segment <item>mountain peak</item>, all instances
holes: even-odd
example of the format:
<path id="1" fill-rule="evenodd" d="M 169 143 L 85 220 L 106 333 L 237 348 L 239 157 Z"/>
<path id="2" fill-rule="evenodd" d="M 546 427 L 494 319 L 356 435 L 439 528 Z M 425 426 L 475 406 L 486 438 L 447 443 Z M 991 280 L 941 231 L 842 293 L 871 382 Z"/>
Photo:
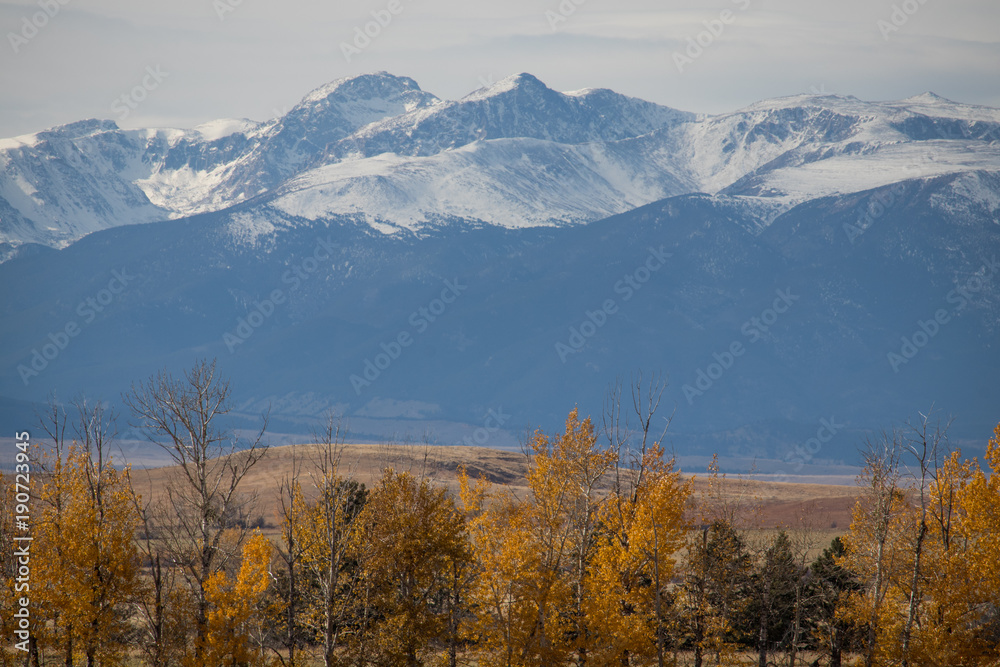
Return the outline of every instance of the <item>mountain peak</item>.
<path id="1" fill-rule="evenodd" d="M 955 104 L 953 101 L 943 97 L 931 91 L 928 91 L 902 100 L 902 102 L 928 104 Z"/>
<path id="2" fill-rule="evenodd" d="M 47 129 L 36 134 L 43 138 L 47 136 L 56 135 L 69 139 L 75 139 L 99 132 L 113 132 L 120 129 L 115 121 L 107 119 L 88 119 L 77 121 Z"/>
<path id="3" fill-rule="evenodd" d="M 298 142 L 301 132 L 312 133 L 318 131 L 325 136 L 317 142 L 318 137 L 309 137 L 317 146 L 324 147 L 331 141 L 339 139 L 367 124 L 419 108 L 434 105 L 440 101 L 436 96 L 422 90 L 413 78 L 397 76 L 382 71 L 337 79 L 315 89 L 279 121 L 279 132 L 291 127 L 292 135 L 287 138 L 292 145 Z"/>
<path id="4" fill-rule="evenodd" d="M 541 88 L 549 91 L 547 86 L 539 79 L 530 73 L 524 72 L 508 76 L 495 83 L 490 89 L 497 90 L 506 90 L 516 88 Z"/>
<path id="5" fill-rule="evenodd" d="M 544 84 L 541 80 L 529 73 L 521 73 L 508 76 L 488 86 L 469 94 L 463 99 L 468 101 L 493 97 L 513 91 L 522 91 L 532 93 L 550 94 L 555 92 Z"/>
<path id="6" fill-rule="evenodd" d="M 350 99 L 385 99 L 397 97 L 408 92 L 423 93 L 416 81 L 411 78 L 393 75 L 384 71 L 339 78 L 315 89 L 306 95 L 300 104 L 308 104 L 322 101 L 334 95 Z"/>

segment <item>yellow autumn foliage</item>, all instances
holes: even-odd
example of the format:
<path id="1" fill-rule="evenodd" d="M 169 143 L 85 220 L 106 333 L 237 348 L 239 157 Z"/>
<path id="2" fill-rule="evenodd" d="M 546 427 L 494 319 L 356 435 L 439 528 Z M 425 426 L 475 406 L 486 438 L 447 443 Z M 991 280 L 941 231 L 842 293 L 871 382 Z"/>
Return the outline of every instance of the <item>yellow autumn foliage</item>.
<path id="1" fill-rule="evenodd" d="M 49 460 L 50 475 L 38 491 L 40 508 L 33 547 L 32 592 L 40 616 L 54 621 L 49 628 L 39 627 L 42 644 L 58 645 L 64 650 L 107 665 L 125 664 L 128 646 L 125 641 L 129 631 L 125 608 L 141 590 L 140 561 L 134 539 L 138 518 L 129 493 L 128 468 L 116 470 L 109 459 L 96 464 L 84 448 L 74 443 L 69 447 L 64 461 L 54 457 Z"/>
<path id="2" fill-rule="evenodd" d="M 1000 664 L 1000 650 L 985 624 L 1000 606 L 1000 476 L 1000 424 L 987 446 L 985 461 L 990 470 L 983 470 L 977 460 L 963 460 L 959 451 L 952 452 L 935 468 L 923 514 L 914 492 L 903 487 L 893 490 L 885 513 L 861 501 L 856 505 L 850 531 L 844 539 L 846 550 L 842 564 L 857 573 L 867 587 L 851 598 L 842 613 L 843 617 L 866 627 L 874 649 L 870 660 L 872 665 L 946 665 L 983 666 Z M 911 599 L 915 617 L 909 649 L 904 656 L 902 638 Z M 926 516 L 926 533 L 921 545 L 919 567 L 915 567 L 915 547 L 921 516 Z M 913 569 L 918 573 L 914 590 Z"/>
<path id="3" fill-rule="evenodd" d="M 258 667 L 273 664 L 267 658 L 259 640 L 260 622 L 268 616 L 267 610 L 263 608 L 264 596 L 271 582 L 270 566 L 273 550 L 271 543 L 257 530 L 244 543 L 240 568 L 234 579 L 230 579 L 223 570 L 218 571 L 209 576 L 204 585 L 206 598 L 210 606 L 207 615 L 207 630 L 200 657 L 188 656 L 185 662 L 193 667 L 196 660 L 201 667 L 236 665 Z"/>

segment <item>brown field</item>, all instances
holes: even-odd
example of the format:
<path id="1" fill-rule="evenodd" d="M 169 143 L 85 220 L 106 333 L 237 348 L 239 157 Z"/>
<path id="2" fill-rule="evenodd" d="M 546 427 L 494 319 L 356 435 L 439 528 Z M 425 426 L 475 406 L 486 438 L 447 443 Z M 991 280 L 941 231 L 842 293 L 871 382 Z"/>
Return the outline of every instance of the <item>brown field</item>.
<path id="1" fill-rule="evenodd" d="M 371 487 L 376 483 L 385 468 L 406 471 L 457 492 L 459 467 L 464 465 L 471 477 L 484 476 L 496 485 L 506 485 L 522 498 L 526 491 L 527 458 L 520 452 L 474 447 L 448 446 L 348 444 L 343 446 L 339 471 L 342 476 L 351 477 Z M 782 483 L 729 477 L 721 481 L 719 488 L 724 502 L 742 498 L 744 505 L 754 509 L 748 517 L 746 527 L 762 529 L 768 532 L 778 528 L 803 529 L 814 536 L 817 545 L 826 546 L 831 538 L 842 533 L 849 527 L 851 510 L 859 492 L 857 487 L 837 484 L 801 483 Z M 279 525 L 277 492 L 280 482 L 291 474 L 293 458 L 299 463 L 301 485 L 309 493 L 320 453 L 317 445 L 297 445 L 271 448 L 243 481 L 242 491 L 256 494 L 259 510 L 264 520 L 266 534 L 276 533 Z M 144 495 L 159 496 L 169 478 L 178 471 L 172 467 L 133 470 L 132 475 L 137 489 Z M 710 494 L 710 479 L 704 474 L 695 476 L 682 472 L 684 478 L 694 477 L 695 504 L 690 513 L 693 523 L 699 523 Z"/>

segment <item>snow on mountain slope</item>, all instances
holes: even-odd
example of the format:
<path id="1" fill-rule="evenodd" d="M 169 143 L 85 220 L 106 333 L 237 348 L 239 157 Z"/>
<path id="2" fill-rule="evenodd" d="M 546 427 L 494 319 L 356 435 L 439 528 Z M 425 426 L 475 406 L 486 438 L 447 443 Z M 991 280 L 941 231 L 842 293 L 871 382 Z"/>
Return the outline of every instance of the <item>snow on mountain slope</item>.
<path id="1" fill-rule="evenodd" d="M 951 196 L 931 196 L 931 205 L 935 208 L 951 215 L 969 215 L 974 213 L 977 209 L 990 217 L 996 222 L 1000 220 L 1000 172 L 993 171 L 989 172 L 973 172 L 963 174 L 950 184 Z"/>
<path id="2" fill-rule="evenodd" d="M 17 242 L 30 241 L 55 246 L 60 246 L 93 231 L 123 224 L 138 223 L 164 219 L 169 211 L 150 202 L 135 181 L 144 173 L 143 144 L 153 144 L 168 140 L 163 133 L 144 131 L 121 132 L 112 121 L 82 121 L 0 144 L 0 241 Z"/>
<path id="3" fill-rule="evenodd" d="M 694 120 L 694 115 L 621 95 L 608 90 L 589 90 L 566 95 L 550 89 L 530 74 L 518 74 L 474 92 L 460 100 L 424 108 L 370 125 L 347 139 L 332 146 L 327 157 L 331 160 L 352 156 L 369 157 L 388 152 L 417 156 L 427 156 L 484 139 L 511 138 L 528 138 L 573 145 L 582 143 L 615 141 L 643 135 L 662 128 Z"/>
<path id="4" fill-rule="evenodd" d="M 940 141 L 913 143 L 884 144 L 865 151 L 831 151 L 821 159 L 812 159 L 813 155 L 798 152 L 783 164 L 758 175 L 748 176 L 722 191 L 733 194 L 787 197 L 791 203 L 830 195 L 862 191 L 906 180 L 930 178 L 960 172 L 971 172 L 1000 169 L 1000 143 L 993 145 L 960 145 L 968 142 Z"/>
<path id="5" fill-rule="evenodd" d="M 983 107 L 965 107 L 948 102 L 935 106 L 926 103 L 927 96 L 919 96 L 912 108 L 908 102 L 872 103 L 832 96 L 796 96 L 758 103 L 743 110 L 707 119 L 703 128 L 693 129 L 689 141 L 698 153 L 693 161 L 694 167 L 711 180 L 710 186 L 726 186 L 788 150 L 806 145 L 814 146 L 814 160 L 845 152 L 863 154 L 885 145 L 941 139 L 958 140 L 989 140 L 991 133 L 1000 140 L 1000 110 Z M 934 152 L 921 144 L 920 150 L 929 156 Z"/>
<path id="6" fill-rule="evenodd" d="M 959 172 L 1000 169 L 1000 141 L 992 145 L 980 137 L 1000 127 L 1000 111 L 973 106 L 956 113 L 954 102 L 934 107 L 936 98 L 915 97 L 921 110 L 952 114 L 938 134 L 954 139 L 914 140 L 906 133 L 936 119 L 911 112 L 904 103 L 881 104 L 831 96 L 799 96 L 763 102 L 736 112 L 702 119 L 663 114 L 621 132 L 634 137 L 602 142 L 599 133 L 579 137 L 588 141 L 567 144 L 569 129 L 561 124 L 539 128 L 522 121 L 520 134 L 544 131 L 547 141 L 488 138 L 493 134 L 512 135 L 515 131 L 489 119 L 486 111 L 467 106 L 540 86 L 540 81 L 523 76 L 510 78 L 461 100 L 372 124 L 335 146 L 331 164 L 311 170 L 282 187 L 273 205 L 284 213 L 314 220 L 337 214 L 362 213 L 370 222 L 414 229 L 440 218 L 457 217 L 512 227 L 591 221 L 672 195 L 699 191 L 769 199 L 758 208 L 767 212 L 764 223 L 796 203 L 833 194 L 855 192 L 895 182 Z M 549 108 L 572 96 L 550 92 Z M 572 97 L 600 96 L 609 91 L 585 91 Z"/>
<path id="7" fill-rule="evenodd" d="M 846 194 L 905 180 L 978 170 L 1000 170 L 1000 109 L 959 105 L 928 93 L 902 102 L 868 103 L 849 97 L 803 95 L 761 102 L 736 112 L 713 117 L 699 123 L 682 126 L 676 142 L 702 191 L 779 198 L 796 203 L 837 193 Z"/>
<path id="8" fill-rule="evenodd" d="M 151 200 L 174 211 L 175 215 L 188 215 L 222 208 L 262 194 L 313 165 L 329 145 L 374 122 L 441 103 L 436 97 L 421 90 L 412 79 L 380 73 L 371 75 L 340 79 L 314 90 L 284 116 L 265 125 L 248 126 L 248 131 L 232 133 L 225 138 L 236 137 L 225 146 L 210 144 L 205 148 L 194 140 L 175 147 L 166 162 L 139 183 Z M 230 145 L 239 144 L 242 139 L 242 148 L 230 156 Z M 212 160 L 226 155 L 229 159 Z"/>
<path id="9" fill-rule="evenodd" d="M 5 252 L 27 241 L 59 247 L 97 229 L 186 216 L 255 200 L 273 214 L 313 220 L 341 213 L 360 214 L 379 230 L 413 229 L 457 219 L 514 227 L 588 222 L 672 195 L 699 192 L 743 198 L 751 208 L 767 212 L 760 224 L 766 226 L 778 211 L 811 198 L 857 191 L 904 180 L 950 174 L 1000 171 L 1000 109 L 959 104 L 928 93 L 895 102 L 865 102 L 852 97 L 802 95 L 764 101 L 731 113 L 703 117 L 596 88 L 560 94 L 529 74 L 514 75 L 455 101 L 444 101 L 420 89 L 414 80 L 383 72 L 338 80 L 315 89 L 283 117 L 264 122 L 229 119 L 209 122 L 191 130 L 120 130 L 113 121 L 88 120 L 0 142 L 0 245 Z M 989 178 L 974 189 L 983 202 L 1000 196 Z"/>
<path id="10" fill-rule="evenodd" d="M 245 120 L 212 121 L 192 130 L 121 130 L 114 122 L 103 120 L 82 121 L 0 143 L 0 243 L 15 246 L 29 241 L 57 247 L 96 230 L 119 225 L 148 222 L 224 208 L 269 190 L 310 165 L 326 146 L 377 120 L 438 102 L 437 98 L 421 90 L 412 79 L 382 73 L 338 80 L 314 90 L 282 118 L 263 123 Z"/>
<path id="11" fill-rule="evenodd" d="M 650 172 L 603 143 L 569 145 L 535 139 L 500 139 L 478 141 L 424 158 L 387 153 L 363 159 L 349 159 L 309 171 L 283 185 L 272 205 L 287 215 L 314 220 L 338 214 L 361 214 L 368 220 L 414 229 L 441 219 L 458 218 L 510 227 L 566 224 L 606 217 L 664 197 L 691 191 L 690 186 L 665 175 L 653 178 Z"/>

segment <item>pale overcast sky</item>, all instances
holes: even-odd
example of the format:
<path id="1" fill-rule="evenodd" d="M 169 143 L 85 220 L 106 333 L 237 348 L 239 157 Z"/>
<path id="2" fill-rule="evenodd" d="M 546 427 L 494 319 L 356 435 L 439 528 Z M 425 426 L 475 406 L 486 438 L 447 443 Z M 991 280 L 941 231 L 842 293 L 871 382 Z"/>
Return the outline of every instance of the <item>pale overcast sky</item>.
<path id="1" fill-rule="evenodd" d="M 119 118 L 115 101 L 147 82 L 121 126 L 191 127 L 217 117 L 264 119 L 281 114 L 313 88 L 340 77 L 381 70 L 414 78 L 424 90 L 454 100 L 490 81 L 527 70 L 557 90 L 604 87 L 684 110 L 712 113 L 733 110 L 764 98 L 823 91 L 871 100 L 900 99 L 929 90 L 955 101 L 1000 106 L 1000 4 L 995 0 L 721 0 L 700 3 L 669 0 L 370 0 L 361 1 L 269 0 L 38 0 L 0 3 L 0 87 L 0 136 L 14 136 L 85 118 Z M 392 17 L 368 46 L 347 60 L 341 50 L 374 16 Z M 679 69 L 675 61 L 698 35 L 706 46 Z"/>

